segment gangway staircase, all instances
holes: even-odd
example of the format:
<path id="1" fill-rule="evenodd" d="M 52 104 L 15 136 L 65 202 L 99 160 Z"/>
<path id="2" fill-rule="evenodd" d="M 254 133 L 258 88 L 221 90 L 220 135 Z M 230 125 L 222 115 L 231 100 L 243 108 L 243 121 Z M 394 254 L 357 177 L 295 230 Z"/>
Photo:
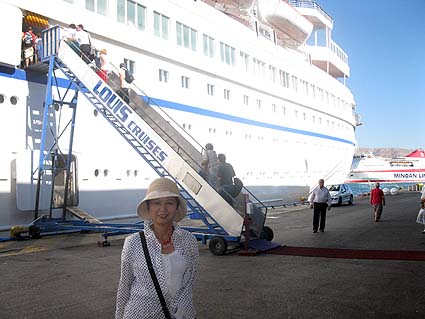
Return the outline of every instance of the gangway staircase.
<path id="1" fill-rule="evenodd" d="M 48 87 L 53 83 L 51 74 L 60 69 L 79 94 L 83 94 L 98 111 L 116 130 L 129 145 L 155 170 L 158 175 L 172 179 L 179 185 L 181 195 L 187 202 L 191 213 L 196 213 L 207 228 L 189 228 L 196 237 L 204 242 L 210 239 L 210 249 L 214 252 L 211 246 L 212 239 L 217 246 L 216 252 L 223 254 L 227 246 L 227 241 L 239 243 L 244 230 L 244 215 L 243 210 L 248 206 L 256 224 L 251 226 L 251 236 L 260 237 L 263 230 L 267 208 L 251 193 L 245 189 L 257 201 L 245 203 L 239 212 L 223 199 L 198 173 L 201 169 L 200 163 L 202 159 L 201 152 L 160 115 L 134 91 L 130 90 L 130 105 L 126 104 L 115 92 L 114 88 L 99 77 L 79 56 L 65 41 L 60 41 L 60 30 L 58 26 L 43 31 L 43 38 L 44 48 L 42 62 L 49 62 L 49 80 L 46 97 L 52 89 Z M 48 152 L 44 149 L 40 149 L 40 166 Z M 72 127 L 75 123 L 76 100 L 75 104 Z M 76 211 L 78 214 L 77 208 L 68 208 L 68 212 Z M 48 129 L 47 124 L 43 123 L 43 132 Z M 46 107 L 51 100 L 46 98 Z M 91 218 L 87 217 L 89 222 L 94 222 Z M 72 153 L 72 141 L 69 148 Z M 243 198 L 250 198 L 246 194 Z"/>

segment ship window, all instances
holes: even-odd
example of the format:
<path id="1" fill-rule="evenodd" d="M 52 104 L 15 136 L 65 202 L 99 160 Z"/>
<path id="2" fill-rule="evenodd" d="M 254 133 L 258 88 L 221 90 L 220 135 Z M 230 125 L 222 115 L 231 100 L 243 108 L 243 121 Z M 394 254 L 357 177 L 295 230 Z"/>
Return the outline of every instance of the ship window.
<path id="1" fill-rule="evenodd" d="M 136 8 L 136 3 L 131 1 L 127 1 L 127 24 L 133 26 L 135 26 L 136 17 L 136 13 L 135 6 Z"/>
<path id="2" fill-rule="evenodd" d="M 270 79 L 274 84 L 276 81 L 276 68 L 273 66 L 269 65 Z"/>
<path id="3" fill-rule="evenodd" d="M 98 115 L 98 110 L 96 109 L 94 109 L 94 113 L 93 111 L 95 117 L 99 116 Z"/>
<path id="4" fill-rule="evenodd" d="M 190 79 L 189 78 L 185 76 L 181 76 L 181 86 L 184 88 L 188 89 L 189 87 L 189 83 Z"/>
<path id="5" fill-rule="evenodd" d="M 292 76 L 292 87 L 295 92 L 298 92 L 298 78 L 296 76 Z"/>
<path id="6" fill-rule="evenodd" d="M 5 99 L 5 96 L 2 94 L 0 94 L 0 103 L 4 103 Z"/>
<path id="7" fill-rule="evenodd" d="M 261 99 L 257 99 L 256 102 L 259 110 L 261 110 L 262 103 Z"/>
<path id="8" fill-rule="evenodd" d="M 104 169 L 104 172 L 103 173 L 106 178 L 109 174 L 109 170 L 108 169 Z"/>
<path id="9" fill-rule="evenodd" d="M 106 16 L 107 14 L 107 0 L 85 0 L 85 5 L 86 9 L 97 13 Z"/>
<path id="10" fill-rule="evenodd" d="M 309 92 L 308 91 L 309 83 L 307 81 L 300 79 L 299 82 L 301 85 L 302 93 L 306 96 L 308 96 Z"/>
<path id="11" fill-rule="evenodd" d="M 229 100 L 230 100 L 230 92 L 231 94 L 230 90 L 226 89 L 224 89 L 224 99 Z"/>
<path id="12" fill-rule="evenodd" d="M 235 49 L 232 47 L 222 42 L 220 42 L 220 53 L 221 61 L 229 65 L 235 66 Z"/>
<path id="13" fill-rule="evenodd" d="M 280 85 L 287 88 L 289 87 L 289 74 L 287 72 L 280 70 L 279 71 L 279 77 Z"/>
<path id="14" fill-rule="evenodd" d="M 168 83 L 169 77 L 169 72 L 165 70 L 161 69 L 159 69 L 159 81 L 161 82 Z"/>
<path id="15" fill-rule="evenodd" d="M 131 74 L 135 74 L 136 72 L 135 61 L 133 61 L 129 59 L 124 58 L 124 62 L 126 66 L 126 67 L 130 72 Z"/>
<path id="16" fill-rule="evenodd" d="M 317 90 L 317 94 L 319 99 L 323 101 L 324 97 L 323 93 L 323 89 L 318 87 Z"/>
<path id="17" fill-rule="evenodd" d="M 94 173 L 95 177 L 98 177 L 99 175 L 99 169 L 95 169 Z"/>
<path id="18" fill-rule="evenodd" d="M 139 4 L 134 1 L 126 0 L 117 0 L 117 21 L 121 23 L 125 23 L 132 26 L 138 26 L 136 27 L 144 31 L 146 23 L 146 8 Z"/>
<path id="19" fill-rule="evenodd" d="M 254 70 L 253 69 L 254 74 L 256 74 L 262 77 L 265 77 L 266 75 L 266 63 L 256 58 L 253 58 Z"/>
<path id="20" fill-rule="evenodd" d="M 249 72 L 249 55 L 241 51 L 240 50 L 240 55 L 241 59 L 243 62 L 244 68 L 246 72 Z"/>
<path id="21" fill-rule="evenodd" d="M 248 107 L 249 103 L 249 96 L 245 95 L 244 96 L 244 105 L 247 105 Z"/>
<path id="22" fill-rule="evenodd" d="M 179 46 L 183 46 L 186 48 L 190 48 L 194 51 L 196 51 L 197 47 L 197 31 L 179 22 L 176 22 L 176 33 L 177 43 Z"/>
<path id="23" fill-rule="evenodd" d="M 212 84 L 207 84 L 207 89 L 208 95 L 213 96 L 214 96 L 215 90 L 215 86 Z"/>
<path id="24" fill-rule="evenodd" d="M 154 32 L 155 36 L 160 37 L 164 39 L 168 39 L 169 31 L 169 18 L 157 12 L 154 12 Z"/>
<path id="25" fill-rule="evenodd" d="M 275 113 L 276 113 L 276 104 L 272 104 L 272 112 Z"/>
<path id="26" fill-rule="evenodd" d="M 18 101 L 18 98 L 16 96 L 12 96 L 10 99 L 10 102 L 12 105 L 16 105 Z"/>
<path id="27" fill-rule="evenodd" d="M 204 55 L 213 58 L 214 56 L 214 39 L 211 37 L 205 34 L 203 34 L 203 43 Z"/>

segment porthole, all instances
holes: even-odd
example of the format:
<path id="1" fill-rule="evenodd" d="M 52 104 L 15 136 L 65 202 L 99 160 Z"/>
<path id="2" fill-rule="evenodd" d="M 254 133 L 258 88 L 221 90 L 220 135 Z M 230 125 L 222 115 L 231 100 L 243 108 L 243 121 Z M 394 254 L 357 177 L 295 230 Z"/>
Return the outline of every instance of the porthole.
<path id="1" fill-rule="evenodd" d="M 18 102 L 18 98 L 16 96 L 12 96 L 10 99 L 10 103 L 13 105 L 16 105 Z"/>
<path id="2" fill-rule="evenodd" d="M 110 170 L 106 169 L 103 171 L 103 174 L 106 178 L 109 174 L 109 171 Z"/>
<path id="3" fill-rule="evenodd" d="M 57 111 L 58 111 L 60 107 L 58 103 L 54 103 L 53 106 L 54 110 Z"/>
<path id="4" fill-rule="evenodd" d="M 134 170 L 134 176 L 137 177 L 138 175 L 138 170 Z"/>
<path id="5" fill-rule="evenodd" d="M 5 96 L 2 94 L 0 94 L 0 105 L 2 102 L 3 104 L 5 100 Z"/>
<path id="6" fill-rule="evenodd" d="M 99 175 L 99 170 L 97 169 L 95 169 L 94 173 L 95 177 L 98 177 Z"/>
<path id="7" fill-rule="evenodd" d="M 129 177 L 131 173 L 130 169 L 129 171 L 128 169 L 126 172 L 127 177 Z"/>
<path id="8" fill-rule="evenodd" d="M 95 117 L 99 116 L 98 115 L 98 110 L 96 109 L 94 109 L 94 113 L 93 111 Z"/>

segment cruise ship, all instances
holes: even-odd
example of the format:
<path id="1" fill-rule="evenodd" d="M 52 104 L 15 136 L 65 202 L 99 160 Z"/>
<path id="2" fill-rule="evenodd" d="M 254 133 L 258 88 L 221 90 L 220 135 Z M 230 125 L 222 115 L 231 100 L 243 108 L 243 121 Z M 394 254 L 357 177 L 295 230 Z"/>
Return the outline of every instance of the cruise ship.
<path id="1" fill-rule="evenodd" d="M 353 161 L 352 168 L 346 180 L 347 183 L 369 183 L 373 182 L 390 183 L 425 183 L 425 152 L 421 149 L 417 149 L 404 156 L 389 158 L 385 158 L 368 154 L 358 156 L 354 156 Z"/>
<path id="2" fill-rule="evenodd" d="M 212 142 L 217 153 L 224 153 L 245 186 L 262 201 L 294 202 L 305 196 L 319 178 L 325 178 L 327 183 L 342 182 L 349 171 L 356 146 L 355 129 L 360 123 L 353 94 L 347 86 L 350 71 L 347 54 L 332 38 L 334 21 L 318 3 L 306 0 L 259 0 L 253 1 L 231 0 L 221 1 L 165 0 L 0 0 L 0 26 L 4 32 L 0 54 L 0 130 L 1 134 L 0 179 L 0 230 L 31 222 L 36 204 L 41 211 L 49 209 L 51 194 L 47 191 L 37 194 L 37 171 L 40 167 L 40 149 L 43 145 L 43 115 L 48 77 L 45 69 L 32 66 L 24 69 L 22 61 L 22 32 L 31 26 L 36 34 L 54 26 L 63 28 L 72 23 L 83 24 L 91 36 L 92 47 L 106 49 L 110 63 L 116 66 L 124 62 L 135 77 L 134 86 L 140 88 L 139 95 L 161 114 L 202 153 L 202 146 Z M 75 120 L 72 153 L 74 204 L 99 220 L 105 220 L 135 216 L 135 208 L 150 182 L 157 177 L 157 172 L 140 157 L 102 117 L 86 97 L 79 95 Z M 55 111 L 49 115 L 52 124 L 47 129 L 54 132 L 67 125 L 63 119 L 67 112 L 55 104 Z M 67 90 L 67 78 L 63 75 L 59 85 L 58 96 Z M 60 147 L 66 151 L 66 143 Z"/>

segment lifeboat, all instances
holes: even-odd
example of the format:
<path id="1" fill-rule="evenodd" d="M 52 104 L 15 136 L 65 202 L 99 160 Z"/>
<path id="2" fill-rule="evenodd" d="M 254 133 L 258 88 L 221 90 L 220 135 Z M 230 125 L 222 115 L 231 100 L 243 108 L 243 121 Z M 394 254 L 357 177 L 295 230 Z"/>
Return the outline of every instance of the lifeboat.
<path id="1" fill-rule="evenodd" d="M 264 23 L 268 24 L 298 43 L 301 44 L 305 42 L 313 30 L 313 24 L 286 2 L 279 0 L 258 0 L 257 4 L 258 10 L 258 16 Z"/>

